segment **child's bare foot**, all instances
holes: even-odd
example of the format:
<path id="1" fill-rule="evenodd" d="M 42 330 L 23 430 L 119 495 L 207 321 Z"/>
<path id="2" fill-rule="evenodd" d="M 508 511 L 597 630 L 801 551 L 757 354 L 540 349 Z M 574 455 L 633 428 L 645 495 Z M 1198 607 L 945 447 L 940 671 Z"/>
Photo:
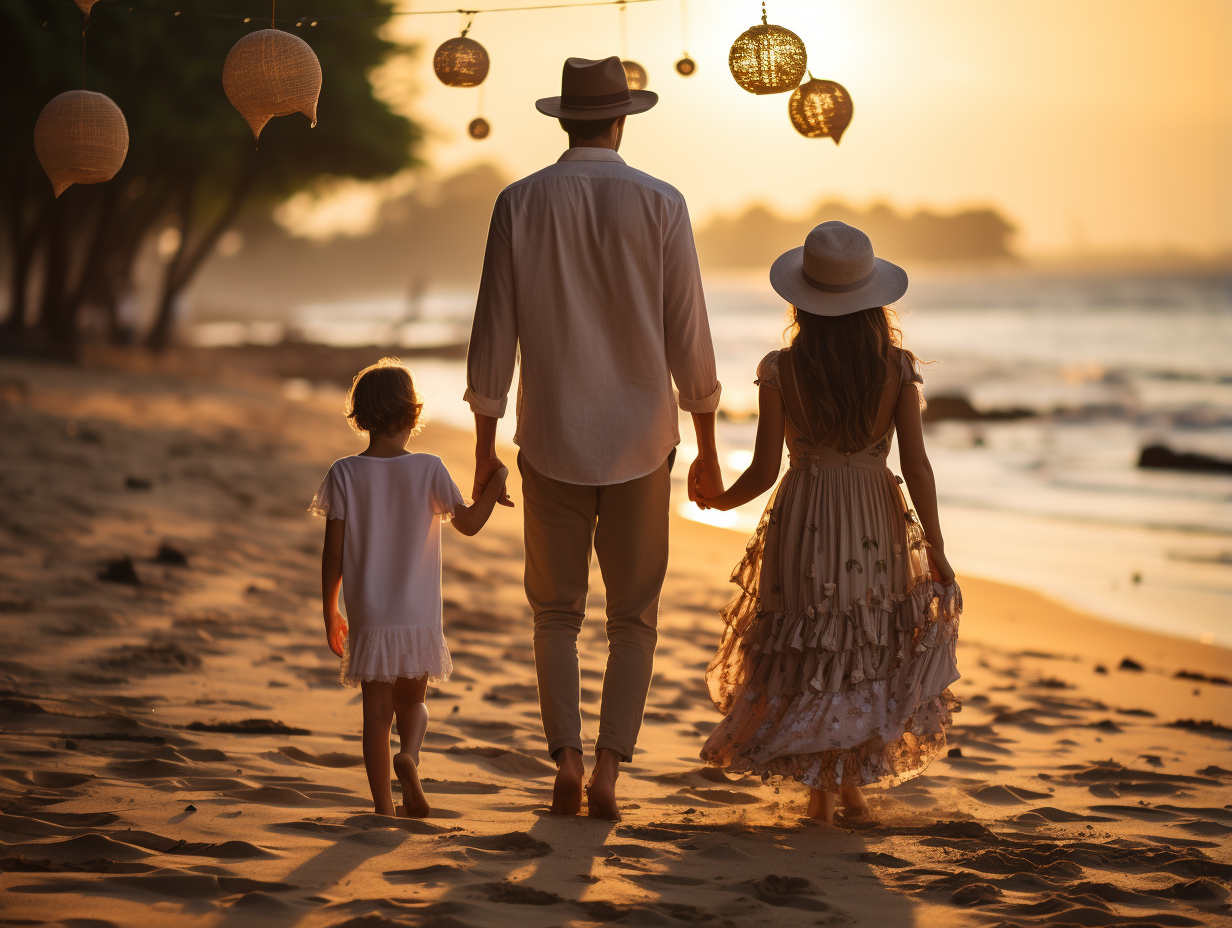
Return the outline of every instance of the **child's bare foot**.
<path id="1" fill-rule="evenodd" d="M 558 769 L 553 790 L 552 813 L 560 815 L 577 815 L 581 812 L 582 790 L 582 782 L 584 775 L 584 765 L 581 753 L 575 749 L 566 747 L 558 752 L 557 759 Z"/>
<path id="2" fill-rule="evenodd" d="M 393 768 L 401 786 L 405 816 L 412 818 L 427 818 L 430 812 L 430 807 L 422 789 L 415 762 L 408 753 L 400 752 L 393 756 Z"/>
<path id="3" fill-rule="evenodd" d="M 614 821 L 619 821 L 621 817 L 616 802 L 615 784 L 619 773 L 620 756 L 610 749 L 600 749 L 597 753 L 596 763 L 586 788 L 588 811 L 588 817 Z"/>
<path id="4" fill-rule="evenodd" d="M 841 792 L 844 808 L 844 818 L 859 819 L 867 818 L 870 814 L 870 808 L 858 785 L 844 781 L 841 785 Z"/>
<path id="5" fill-rule="evenodd" d="M 806 812 L 807 817 L 832 825 L 834 818 L 835 802 L 837 798 L 835 794 L 824 790 L 812 789 Z"/>

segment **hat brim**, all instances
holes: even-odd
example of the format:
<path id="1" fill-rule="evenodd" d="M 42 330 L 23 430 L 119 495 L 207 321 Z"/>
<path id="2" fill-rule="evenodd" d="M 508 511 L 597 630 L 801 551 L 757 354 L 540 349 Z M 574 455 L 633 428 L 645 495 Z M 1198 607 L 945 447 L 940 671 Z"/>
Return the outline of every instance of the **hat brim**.
<path id="1" fill-rule="evenodd" d="M 828 316 L 841 316 L 893 303 L 902 297 L 908 288 L 908 275 L 902 268 L 881 258 L 874 258 L 875 268 L 873 280 L 858 289 L 842 293 L 823 291 L 811 285 L 804 276 L 803 265 L 804 246 L 800 246 L 781 255 L 772 265 L 769 276 L 773 288 L 781 296 L 799 309 L 814 314 Z"/>
<path id="2" fill-rule="evenodd" d="M 642 90 L 630 90 L 630 100 L 602 107 L 574 107 L 563 105 L 560 96 L 542 98 L 536 101 L 536 109 L 541 113 L 550 117 L 581 120 L 599 120 L 646 112 L 658 103 L 658 93 Z"/>

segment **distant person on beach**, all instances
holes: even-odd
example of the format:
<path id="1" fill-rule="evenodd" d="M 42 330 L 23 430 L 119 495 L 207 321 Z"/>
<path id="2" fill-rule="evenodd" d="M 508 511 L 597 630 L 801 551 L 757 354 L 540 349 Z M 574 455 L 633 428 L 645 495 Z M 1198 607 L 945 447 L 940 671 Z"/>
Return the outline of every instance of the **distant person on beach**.
<path id="1" fill-rule="evenodd" d="M 424 697 L 428 682 L 443 682 L 454 669 L 442 630 L 440 523 L 450 519 L 461 533 L 473 536 L 484 526 L 504 488 L 507 469 L 493 470 L 469 507 L 438 456 L 406 451 L 407 441 L 418 431 L 423 406 L 409 370 L 396 359 L 386 358 L 356 375 L 345 405 L 353 428 L 368 435 L 367 450 L 334 462 L 312 501 L 309 512 L 326 517 L 322 567 L 323 612 L 328 645 L 342 660 L 342 682 L 362 688 L 364 763 L 377 814 L 395 815 L 391 791 L 389 739 L 393 717 L 397 716 L 400 751 L 393 758 L 393 769 L 401 783 L 405 816 L 426 817 L 430 810 L 419 781 L 420 750 L 429 719 Z M 339 609 L 339 589 L 344 589 L 345 618 Z"/>
<path id="2" fill-rule="evenodd" d="M 831 824 L 840 795 L 848 818 L 869 814 L 861 787 L 893 784 L 918 774 L 943 751 L 956 700 L 947 687 L 959 678 L 955 655 L 962 596 L 944 552 L 933 474 L 923 442 L 920 377 L 914 356 L 903 347 L 890 305 L 908 289 L 905 271 L 877 257 L 866 234 L 842 222 L 826 222 L 810 231 L 804 246 L 784 253 L 769 273 L 773 288 L 792 305 L 793 328 L 789 348 L 767 354 L 758 367 L 759 416 L 754 459 L 728 491 L 704 498 L 701 506 L 725 510 L 747 503 L 775 484 L 786 440 L 790 463 L 733 578 L 742 590 L 722 614 L 727 627 L 706 676 L 713 700 L 724 716 L 701 750 L 703 760 L 728 770 L 794 778 L 812 788 L 807 815 Z M 918 515 L 910 509 L 886 460 L 896 430 L 903 473 Z"/>
<path id="3" fill-rule="evenodd" d="M 606 588 L 608 655 L 592 775 L 585 789 L 591 817 L 618 817 L 615 788 L 620 762 L 631 762 L 642 719 L 657 639 L 658 603 L 667 567 L 670 472 L 679 438 L 677 405 L 692 414 L 699 452 L 689 471 L 689 485 L 713 496 L 723 490 L 713 428 L 720 390 L 691 226 L 684 198 L 672 186 L 630 167 L 618 154 L 627 115 L 648 111 L 658 99 L 651 91 L 630 90 L 618 57 L 598 61 L 570 58 L 564 63 L 561 95 L 538 100 L 538 111 L 559 120 L 570 146 L 556 163 L 505 188 L 494 206 L 467 362 L 467 398 L 476 419 L 476 494 L 502 466 L 495 447 L 496 420 L 504 415 L 515 364 L 520 357 L 516 436 L 524 499 L 525 590 L 534 615 L 534 646 L 541 714 L 549 752 L 558 766 L 551 809 L 570 816 L 581 811 L 584 769 L 577 638 L 585 616 L 591 551 L 596 552 Z"/>

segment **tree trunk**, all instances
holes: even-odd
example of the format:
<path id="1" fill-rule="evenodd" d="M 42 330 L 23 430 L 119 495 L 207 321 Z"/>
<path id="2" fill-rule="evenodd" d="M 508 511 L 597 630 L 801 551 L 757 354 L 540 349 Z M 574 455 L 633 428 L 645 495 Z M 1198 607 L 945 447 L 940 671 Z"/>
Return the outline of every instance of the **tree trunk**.
<path id="1" fill-rule="evenodd" d="M 68 266 L 66 250 L 66 202 L 58 197 L 51 206 L 46 244 L 46 258 L 44 268 L 44 281 L 39 320 L 44 339 L 44 346 L 49 353 L 71 358 L 76 356 L 75 331 L 67 331 L 64 325 L 63 314 L 66 277 Z"/>
<path id="2" fill-rule="evenodd" d="M 189 203 L 182 212 L 181 241 L 176 255 L 168 267 L 160 297 L 157 320 L 147 337 L 147 347 L 160 353 L 168 347 L 174 321 L 175 300 L 183 291 L 215 248 L 220 237 L 236 219 L 257 178 L 260 163 L 256 156 L 252 154 L 237 181 L 225 206 L 195 245 L 190 248 L 189 237 L 192 230 Z"/>
<path id="3" fill-rule="evenodd" d="M 30 167 L 32 160 L 26 156 L 15 170 L 9 205 L 10 216 L 9 243 L 10 249 L 9 314 L 0 331 L 7 337 L 17 337 L 26 327 L 25 311 L 27 307 L 29 277 L 34 256 L 48 220 L 50 196 L 39 196 L 38 178 L 31 177 Z M 27 220 L 32 211 L 33 219 Z"/>

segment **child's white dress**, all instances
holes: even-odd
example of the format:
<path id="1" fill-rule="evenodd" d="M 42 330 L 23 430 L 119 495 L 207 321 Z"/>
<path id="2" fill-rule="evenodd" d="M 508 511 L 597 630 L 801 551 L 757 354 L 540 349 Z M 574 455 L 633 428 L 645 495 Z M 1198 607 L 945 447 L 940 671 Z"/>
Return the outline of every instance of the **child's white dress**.
<path id="1" fill-rule="evenodd" d="M 334 462 L 309 507 L 310 513 L 344 521 L 343 596 L 349 631 L 342 666 L 342 682 L 353 687 L 364 681 L 394 682 L 398 678 L 428 677 L 433 683 L 447 679 L 453 668 L 442 627 L 440 527 L 465 500 L 439 457 L 417 453 L 384 458 L 356 454 Z"/>

